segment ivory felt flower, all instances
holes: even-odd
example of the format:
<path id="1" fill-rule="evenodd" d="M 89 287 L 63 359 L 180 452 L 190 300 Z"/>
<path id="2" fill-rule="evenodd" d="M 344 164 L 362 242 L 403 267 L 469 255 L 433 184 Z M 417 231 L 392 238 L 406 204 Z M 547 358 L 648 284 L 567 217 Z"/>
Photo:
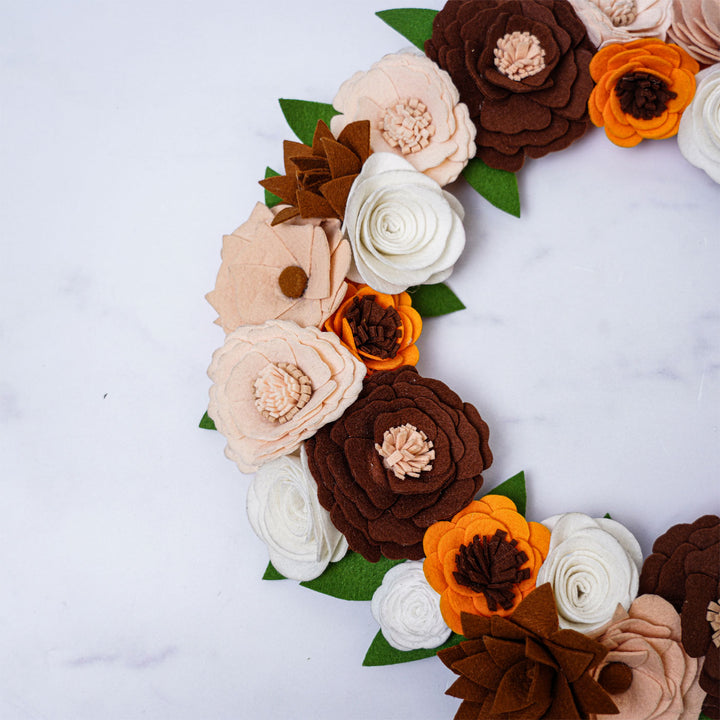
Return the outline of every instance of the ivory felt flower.
<path id="1" fill-rule="evenodd" d="M 715 0 L 672 0 L 673 19 L 667 37 L 685 50 L 702 65 L 709 65 L 720 62 L 720 4 Z"/>
<path id="2" fill-rule="evenodd" d="M 601 664 L 594 669 L 594 678 L 610 694 L 620 713 L 607 715 L 597 714 L 591 716 L 593 720 L 616 718 L 620 720 L 697 720 L 705 694 L 698 685 L 700 663 L 686 653 L 681 642 L 680 618 L 670 603 L 655 595 L 642 595 L 633 602 L 627 612 L 619 607 L 609 626 L 597 640 L 609 651 Z"/>
<path id="3" fill-rule="evenodd" d="M 422 331 L 422 318 L 412 307 L 410 295 L 404 292 L 394 295 L 379 293 L 368 286 L 349 283 L 345 299 L 333 316 L 326 321 L 325 329 L 338 335 L 345 346 L 368 367 L 368 374 L 378 370 L 393 369 L 403 365 L 416 365 L 420 355 L 415 344 Z"/>
<path id="4" fill-rule="evenodd" d="M 364 164 L 350 191 L 345 210 L 344 228 L 352 246 L 353 263 L 347 277 L 354 282 L 364 282 L 377 291 L 388 294 L 399 294 L 414 285 L 441 282 L 449 276 L 465 245 L 465 232 L 462 222 L 464 211 L 459 201 L 430 178 L 416 170 L 408 161 L 392 153 L 374 153 Z"/>
<path id="5" fill-rule="evenodd" d="M 440 606 L 445 621 L 455 632 L 462 634 L 461 614 L 508 616 L 535 587 L 538 570 L 546 555 L 551 534 L 542 524 L 527 521 L 517 510 L 512 500 L 501 495 L 487 495 L 480 500 L 472 502 L 449 521 L 435 523 L 426 531 L 423 543 L 425 554 L 424 571 L 430 585 L 441 595 Z"/>
<path id="6" fill-rule="evenodd" d="M 443 186 L 455 180 L 475 152 L 474 136 L 476 132 L 465 104 L 460 102 L 458 92 L 447 73 L 426 57 L 412 52 L 404 52 L 385 56 L 366 72 L 357 72 L 341 86 L 333 102 L 334 107 L 342 114 L 332 117 L 330 128 L 337 135 L 351 121 L 370 120 L 370 142 L 373 152 L 394 152 L 402 155 L 416 168 Z"/>
<path id="7" fill-rule="evenodd" d="M 247 510 L 249 521 L 256 535 L 267 544 L 270 562 L 285 577 L 300 581 L 311 580 L 321 575 L 330 563 L 342 559 L 348 548 L 345 538 L 332 524 L 328 513 L 319 504 L 317 497 L 317 487 L 310 473 L 299 458 L 293 455 L 278 458 L 263 465 L 257 472 L 248 489 Z"/>
<path id="8" fill-rule="evenodd" d="M 592 76 L 597 84 L 591 94 L 588 106 L 591 120 L 598 127 L 605 127 L 606 134 L 613 143 L 625 147 L 633 147 L 645 139 L 663 139 L 677 135 L 681 115 L 692 99 L 695 92 L 695 75 L 699 68 L 698 63 L 679 47 L 653 39 L 639 39 L 629 43 L 608 45 L 594 56 L 590 65 Z"/>
<path id="9" fill-rule="evenodd" d="M 716 183 L 720 183 L 720 62 L 701 71 L 696 75 L 697 87 L 694 98 L 683 114 L 680 122 L 677 140 L 680 151 L 689 162 L 705 171 Z"/>
<path id="10" fill-rule="evenodd" d="M 222 260 L 215 287 L 206 297 L 219 314 L 217 321 L 228 334 L 243 324 L 259 324 L 271 319 L 290 320 L 302 326 L 320 326 L 334 311 L 343 299 L 346 288 L 345 277 L 351 261 L 350 245 L 343 238 L 338 219 L 302 219 L 297 217 L 286 223 L 273 227 L 271 222 L 286 205 L 270 209 L 258 202 L 247 221 L 231 234 L 223 237 Z"/>
<path id="11" fill-rule="evenodd" d="M 365 366 L 348 351 L 334 334 L 321 332 L 315 327 L 302 328 L 288 321 L 272 320 L 260 325 L 243 325 L 226 337 L 225 344 L 214 353 L 208 374 L 212 382 L 208 412 L 218 430 L 228 440 L 225 453 L 245 473 L 253 472 L 270 460 L 290 453 L 323 425 L 337 418 L 355 400 L 362 388 Z"/>
<path id="12" fill-rule="evenodd" d="M 371 609 L 373 616 L 379 625 L 385 638 L 392 647 L 404 651 L 410 651 L 423 648 L 436 648 L 445 642 L 451 634 L 450 628 L 445 624 L 440 609 L 438 596 L 428 584 L 423 573 L 423 562 L 409 560 L 393 567 L 384 575 L 382 583 L 373 595 Z"/>
<path id="13" fill-rule="evenodd" d="M 561 627 L 570 628 L 589 634 L 596 632 L 611 620 L 618 604 L 627 610 L 637 594 L 639 575 L 642 564 L 642 553 L 638 542 L 629 530 L 616 521 L 605 518 L 594 519 L 582 513 L 567 513 L 543 520 L 543 524 L 551 530 L 549 550 L 537 578 L 538 584 L 549 582 L 553 588 Z"/>

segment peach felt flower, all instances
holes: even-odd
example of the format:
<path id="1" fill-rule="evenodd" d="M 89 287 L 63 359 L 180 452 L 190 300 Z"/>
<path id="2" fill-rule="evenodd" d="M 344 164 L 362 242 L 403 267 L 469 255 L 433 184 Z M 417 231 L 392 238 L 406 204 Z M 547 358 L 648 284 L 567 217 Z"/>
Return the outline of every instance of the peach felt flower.
<path id="1" fill-rule="evenodd" d="M 493 615 L 510 616 L 517 605 L 535 588 L 538 570 L 547 555 L 550 539 L 550 531 L 539 523 L 527 522 L 510 499 L 499 495 L 487 495 L 480 500 L 472 502 L 449 521 L 435 523 L 426 530 L 423 542 L 426 557 L 424 569 L 428 582 L 441 596 L 440 606 L 445 621 L 456 632 L 462 634 L 461 612 L 483 616 Z"/>
<path id="2" fill-rule="evenodd" d="M 608 45 L 595 55 L 590 64 L 591 75 L 597 84 L 591 93 L 588 106 L 591 120 L 598 127 L 605 127 L 606 134 L 613 143 L 625 147 L 633 147 L 645 139 L 663 139 L 677 135 L 681 115 L 692 99 L 695 92 L 695 74 L 699 69 L 698 63 L 678 46 L 653 39 L 640 39 L 629 43 Z"/>
<path id="3" fill-rule="evenodd" d="M 349 283 L 345 299 L 333 316 L 325 322 L 325 329 L 338 335 L 345 346 L 368 367 L 368 374 L 378 370 L 387 370 L 406 365 L 416 365 L 419 358 L 418 350 L 415 344 L 422 331 L 422 320 L 418 312 L 412 308 L 410 295 L 405 292 L 393 295 L 376 292 L 367 285 Z"/>

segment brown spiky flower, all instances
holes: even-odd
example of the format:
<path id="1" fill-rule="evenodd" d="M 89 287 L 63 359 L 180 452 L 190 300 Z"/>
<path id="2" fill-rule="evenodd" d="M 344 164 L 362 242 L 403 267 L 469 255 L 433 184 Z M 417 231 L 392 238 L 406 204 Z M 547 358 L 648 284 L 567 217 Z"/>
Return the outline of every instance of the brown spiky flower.
<path id="1" fill-rule="evenodd" d="M 349 123 L 336 139 L 323 120 L 319 120 L 314 133 L 312 146 L 292 141 L 283 141 L 285 174 L 260 180 L 260 184 L 290 206 L 277 214 L 271 224 L 275 225 L 298 215 L 304 218 L 334 218 L 343 219 L 347 198 L 353 182 L 370 154 L 370 123 L 366 120 Z"/>

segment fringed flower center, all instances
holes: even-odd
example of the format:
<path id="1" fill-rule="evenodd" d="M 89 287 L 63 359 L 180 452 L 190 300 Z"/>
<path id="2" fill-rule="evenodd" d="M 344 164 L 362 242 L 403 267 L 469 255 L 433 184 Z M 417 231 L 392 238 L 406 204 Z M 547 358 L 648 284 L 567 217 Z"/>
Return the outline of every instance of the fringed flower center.
<path id="1" fill-rule="evenodd" d="M 624 693 L 630 688 L 633 678 L 633 673 L 631 668 L 624 663 L 618 662 L 612 662 L 605 665 L 601 670 L 598 677 L 598 682 L 602 688 L 612 695 L 616 695 Z"/>
<path id="2" fill-rule="evenodd" d="M 506 541 L 507 533 L 499 528 L 493 536 L 475 536 L 470 544 L 460 546 L 456 559 L 457 570 L 452 574 L 458 583 L 484 595 L 490 612 L 496 612 L 499 606 L 506 610 L 512 609 L 515 595 L 515 585 L 531 576 L 530 568 L 521 568 L 529 559 L 525 552 L 517 549 L 517 540 Z"/>
<path id="3" fill-rule="evenodd" d="M 538 73 L 545 68 L 545 51 L 542 47 L 538 38 L 527 31 L 523 32 L 516 31 L 506 34 L 498 40 L 494 52 L 495 58 L 494 62 L 498 71 L 512 80 L 519 81 Z"/>
<path id="4" fill-rule="evenodd" d="M 386 108 L 384 116 L 379 123 L 379 128 L 386 142 L 393 148 L 399 148 L 403 155 L 418 152 L 427 146 L 435 130 L 432 118 L 425 104 L 417 98 L 405 98 Z"/>
<path id="5" fill-rule="evenodd" d="M 382 445 L 375 443 L 375 448 L 382 458 L 384 467 L 393 471 L 396 477 L 401 480 L 408 476 L 415 478 L 419 477 L 421 472 L 432 470 L 431 462 L 436 458 L 432 443 L 423 431 L 406 422 L 405 425 L 393 427 L 385 431 Z"/>
<path id="6" fill-rule="evenodd" d="M 591 0 L 608 18 L 612 23 L 614 27 L 625 27 L 633 23 L 637 16 L 637 7 L 636 0 Z"/>
<path id="7" fill-rule="evenodd" d="M 670 90 L 665 82 L 660 78 L 645 72 L 631 72 L 620 78 L 616 84 L 615 89 L 622 111 L 637 119 L 648 120 L 661 116 L 666 112 L 668 102 L 678 96 L 675 92 Z"/>
<path id="8" fill-rule="evenodd" d="M 287 298 L 296 299 L 303 295 L 307 287 L 308 281 L 308 277 L 304 270 L 298 266 L 288 266 L 282 270 L 278 278 L 278 283 L 281 291 Z"/>
<path id="9" fill-rule="evenodd" d="M 256 407 L 263 417 L 273 422 L 285 423 L 290 420 L 306 405 L 312 394 L 312 385 L 310 380 L 301 370 L 291 363 L 268 363 L 258 375 L 254 383 L 254 397 Z"/>
<path id="10" fill-rule="evenodd" d="M 712 633 L 712 641 L 715 646 L 720 648 L 720 599 L 717 601 L 710 601 L 707 610 L 706 618 L 711 627 Z"/>
<path id="11" fill-rule="evenodd" d="M 351 305 L 346 312 L 345 317 L 350 327 L 356 347 L 359 353 L 383 360 L 393 358 L 397 355 L 400 345 L 400 339 L 402 335 L 402 320 L 396 309 L 392 307 L 385 308 L 376 302 L 376 295 L 366 295 L 361 298 L 355 297 Z"/>

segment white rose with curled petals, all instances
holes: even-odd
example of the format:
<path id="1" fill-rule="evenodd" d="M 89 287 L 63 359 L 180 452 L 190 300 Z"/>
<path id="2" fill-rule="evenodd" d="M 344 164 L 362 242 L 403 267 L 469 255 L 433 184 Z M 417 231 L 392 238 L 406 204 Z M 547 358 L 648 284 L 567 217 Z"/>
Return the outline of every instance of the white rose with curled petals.
<path id="1" fill-rule="evenodd" d="M 677 139 L 680 151 L 689 162 L 705 171 L 716 183 L 720 183 L 720 62 L 699 72 L 696 76 L 697 86 L 694 98 L 681 117 Z"/>
<path id="2" fill-rule="evenodd" d="M 374 593 L 371 604 L 372 614 L 379 625 L 385 638 L 392 647 L 402 651 L 407 651 L 425 648 L 430 649 L 440 646 L 449 638 L 451 631 L 443 619 L 440 609 L 440 597 L 429 585 L 424 574 L 422 561 L 406 561 L 391 568 L 385 575 L 381 585 Z"/>
<path id="3" fill-rule="evenodd" d="M 267 545 L 271 564 L 285 577 L 300 581 L 312 580 L 322 574 L 330 562 L 335 562 L 343 558 L 349 548 L 346 539 L 332 524 L 329 513 L 320 506 L 317 496 L 317 485 L 301 459 L 295 456 L 285 456 L 265 464 L 257 472 L 248 490 L 247 511 L 250 523 L 254 531 Z"/>
<path id="4" fill-rule="evenodd" d="M 376 291 L 396 295 L 414 285 L 441 282 L 449 276 L 465 245 L 465 234 L 462 222 L 464 211 L 457 199 L 397 154 L 379 152 L 370 156 L 352 185 L 345 209 L 344 226 L 352 247 L 353 264 L 348 275 L 352 281 L 366 283 Z"/>
<path id="5" fill-rule="evenodd" d="M 594 519 L 582 513 L 567 513 L 549 518 L 541 523 L 552 530 L 547 558 L 539 569 L 536 586 L 549 582 L 553 589 L 561 628 L 573 629 L 586 634 L 598 633 L 612 618 L 619 603 L 626 611 L 637 595 L 642 561 L 642 553 L 638 541 L 623 525 L 611 519 L 602 518 Z"/>

